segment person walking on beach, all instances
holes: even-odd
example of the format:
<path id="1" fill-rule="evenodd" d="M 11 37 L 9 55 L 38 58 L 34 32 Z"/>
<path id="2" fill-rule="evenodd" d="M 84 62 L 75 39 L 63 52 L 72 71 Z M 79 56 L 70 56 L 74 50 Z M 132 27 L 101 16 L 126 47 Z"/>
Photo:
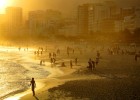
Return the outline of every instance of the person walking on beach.
<path id="1" fill-rule="evenodd" d="M 36 84 L 34 78 L 32 78 L 30 85 L 32 89 L 33 95 L 34 97 L 35 95 L 35 90 Z"/>

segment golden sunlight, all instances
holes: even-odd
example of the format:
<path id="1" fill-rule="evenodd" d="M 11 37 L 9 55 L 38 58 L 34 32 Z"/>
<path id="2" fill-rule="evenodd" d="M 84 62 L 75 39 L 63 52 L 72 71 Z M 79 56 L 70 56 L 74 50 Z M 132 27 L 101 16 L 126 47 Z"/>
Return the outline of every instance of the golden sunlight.
<path id="1" fill-rule="evenodd" d="M 9 0 L 0 0 L 0 13 L 4 13 L 5 12 L 5 8 L 10 5 L 11 5 L 11 1 Z"/>

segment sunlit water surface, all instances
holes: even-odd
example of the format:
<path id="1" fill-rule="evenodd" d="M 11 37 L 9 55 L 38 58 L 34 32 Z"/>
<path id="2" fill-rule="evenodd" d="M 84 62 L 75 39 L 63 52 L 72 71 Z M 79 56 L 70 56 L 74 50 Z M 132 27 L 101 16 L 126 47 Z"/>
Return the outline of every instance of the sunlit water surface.
<path id="1" fill-rule="evenodd" d="M 24 51 L 24 49 L 21 49 L 21 51 L 17 50 L 19 49 L 15 47 L 4 47 L 0 46 L 0 99 L 7 95 L 24 90 L 29 88 L 30 81 L 33 76 L 35 79 L 39 79 L 44 78 L 47 76 L 48 76 L 49 72 L 45 69 L 45 66 L 40 66 L 39 64 L 39 60 L 37 60 L 33 59 L 33 49 L 31 49 Z M 49 63 L 48 64 L 49 66 Z"/>

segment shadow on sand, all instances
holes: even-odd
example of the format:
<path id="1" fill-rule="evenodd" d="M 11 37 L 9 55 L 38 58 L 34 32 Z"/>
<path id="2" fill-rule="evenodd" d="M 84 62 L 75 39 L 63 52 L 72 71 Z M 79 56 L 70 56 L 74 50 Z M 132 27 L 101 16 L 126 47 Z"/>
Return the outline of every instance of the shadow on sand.
<path id="1" fill-rule="evenodd" d="M 40 99 L 36 96 L 34 96 L 36 100 L 38 100 Z"/>

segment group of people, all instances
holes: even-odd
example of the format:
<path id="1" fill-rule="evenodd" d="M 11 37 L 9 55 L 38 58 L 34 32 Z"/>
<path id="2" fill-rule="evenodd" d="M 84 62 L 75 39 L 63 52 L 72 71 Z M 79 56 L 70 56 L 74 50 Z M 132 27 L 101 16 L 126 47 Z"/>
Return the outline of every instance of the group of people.
<path id="1" fill-rule="evenodd" d="M 70 60 L 70 68 L 73 68 L 73 62 L 74 61 Z M 66 67 L 65 62 L 62 62 L 61 67 Z M 75 58 L 75 64 L 76 66 L 78 62 L 78 58 Z"/>
<path id="2" fill-rule="evenodd" d="M 139 57 L 140 59 L 140 50 L 138 53 L 138 49 L 137 51 L 136 47 L 132 49 L 132 48 L 127 49 L 123 49 L 119 47 L 110 47 L 112 48 L 108 48 L 108 53 L 111 55 L 117 54 L 124 55 L 134 55 L 135 62 L 136 60 L 137 62 Z"/>
<path id="3" fill-rule="evenodd" d="M 100 52 L 98 50 L 97 52 L 96 59 L 94 60 L 90 59 L 92 58 L 89 59 L 87 68 L 91 71 L 93 71 L 98 64 L 99 62 L 100 57 L 101 58 Z"/>
<path id="4" fill-rule="evenodd" d="M 94 60 L 90 58 L 89 57 L 88 63 L 88 67 L 87 65 L 88 70 L 92 71 L 95 70 L 95 69 L 98 64 L 101 57 L 100 51 L 98 51 L 96 52 L 96 56 L 95 60 Z M 61 49 L 56 49 L 56 51 L 51 53 L 50 54 L 49 52 L 47 57 L 49 57 L 51 64 L 55 64 L 56 63 L 56 59 L 60 54 L 60 52 L 61 52 L 62 55 L 63 51 L 61 51 L 59 50 Z M 128 51 L 121 49 L 123 48 L 118 47 L 114 47 L 112 48 L 108 48 L 108 52 L 110 55 L 117 54 L 126 54 Z M 66 47 L 66 50 L 64 54 L 67 54 L 69 56 L 70 54 L 74 54 L 75 57 L 75 55 L 77 53 L 76 49 L 70 47 Z M 77 65 L 79 59 L 77 58 L 72 59 L 74 60 L 70 59 L 69 62 L 69 67 L 72 68 L 73 68 L 74 65 Z M 36 84 L 34 78 L 32 78 L 31 83 L 33 94 L 34 97 L 35 95 L 35 90 Z M 36 52 L 35 50 L 35 54 L 42 54 L 43 50 L 43 48 L 39 48 Z M 135 61 L 139 60 L 137 59 L 140 58 L 140 54 L 135 54 Z M 64 67 L 66 67 L 66 63 L 65 65 L 66 62 L 62 61 L 64 62 L 61 62 L 61 66 Z M 40 63 L 41 66 L 44 61 L 42 60 L 41 60 Z M 82 54 L 81 51 L 82 53 L 82 49 L 77 49 L 81 52 L 79 53 Z M 19 48 L 19 52 L 20 50 L 22 48 Z M 76 50 L 76 52 L 75 54 L 75 52 Z"/>
<path id="5" fill-rule="evenodd" d="M 93 71 L 95 69 L 96 63 L 95 61 L 94 61 L 90 58 L 88 62 L 88 64 L 87 68 L 91 71 Z"/>

